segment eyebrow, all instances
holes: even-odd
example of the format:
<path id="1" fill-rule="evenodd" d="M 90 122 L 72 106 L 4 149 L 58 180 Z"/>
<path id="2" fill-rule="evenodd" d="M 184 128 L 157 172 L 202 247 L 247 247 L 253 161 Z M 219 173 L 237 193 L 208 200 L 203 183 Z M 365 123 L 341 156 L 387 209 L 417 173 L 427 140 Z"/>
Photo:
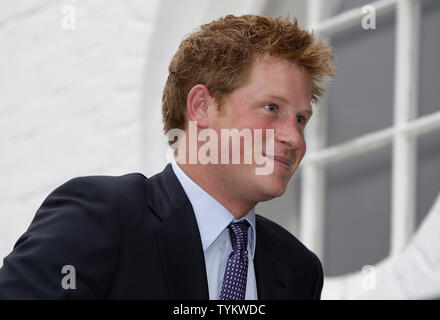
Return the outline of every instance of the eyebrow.
<path id="1" fill-rule="evenodd" d="M 275 94 L 268 94 L 263 96 L 268 97 L 270 97 L 281 101 L 287 104 L 290 102 L 285 98 L 279 95 Z M 311 105 L 305 107 L 300 109 L 299 112 L 303 112 L 307 113 L 311 115 L 313 115 L 313 110 L 311 106 Z"/>

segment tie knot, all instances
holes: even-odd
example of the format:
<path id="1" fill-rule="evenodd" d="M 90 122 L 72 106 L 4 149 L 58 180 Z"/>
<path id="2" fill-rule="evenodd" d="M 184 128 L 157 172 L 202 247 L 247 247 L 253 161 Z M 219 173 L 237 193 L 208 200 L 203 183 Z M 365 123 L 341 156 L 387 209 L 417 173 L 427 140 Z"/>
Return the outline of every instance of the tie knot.
<path id="1" fill-rule="evenodd" d="M 248 232 L 249 222 L 246 220 L 242 220 L 242 221 L 230 223 L 228 226 L 231 240 L 231 244 L 234 251 L 237 250 L 247 250 Z"/>

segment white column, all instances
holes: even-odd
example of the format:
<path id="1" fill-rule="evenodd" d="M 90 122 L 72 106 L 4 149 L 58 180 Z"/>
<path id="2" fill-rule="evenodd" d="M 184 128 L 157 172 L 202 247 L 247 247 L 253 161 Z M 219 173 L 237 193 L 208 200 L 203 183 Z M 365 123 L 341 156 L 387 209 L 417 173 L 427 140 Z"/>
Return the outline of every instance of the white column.
<path id="1" fill-rule="evenodd" d="M 420 3 L 416 0 L 402 0 L 397 2 L 396 29 L 395 89 L 394 94 L 394 124 L 397 130 L 393 142 L 392 185 L 391 250 L 391 256 L 399 253 L 409 241 L 414 231 L 415 223 L 416 151 L 416 138 L 401 130 L 416 116 L 417 110 L 418 86 L 418 63 L 419 37 Z"/>
<path id="2" fill-rule="evenodd" d="M 305 161 L 301 168 L 301 181 L 302 185 L 301 189 L 300 232 L 300 238 L 305 245 L 323 260 L 323 245 L 324 221 L 323 212 L 325 200 L 325 168 L 318 163 L 308 163 Z M 306 130 L 307 154 L 312 154 L 325 147 L 326 133 L 326 116 L 324 102 L 314 106 L 314 114 Z M 312 0 L 308 2 L 308 26 L 318 25 L 322 19 L 324 11 L 322 0 Z"/>

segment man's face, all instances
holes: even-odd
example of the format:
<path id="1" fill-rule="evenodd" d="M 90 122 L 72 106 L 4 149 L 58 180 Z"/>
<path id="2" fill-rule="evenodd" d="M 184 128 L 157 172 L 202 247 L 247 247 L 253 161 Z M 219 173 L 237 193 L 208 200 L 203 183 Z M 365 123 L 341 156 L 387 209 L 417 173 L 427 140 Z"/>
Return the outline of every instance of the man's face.
<path id="1" fill-rule="evenodd" d="M 244 164 L 243 146 L 240 151 L 240 164 L 225 164 L 213 165 L 211 169 L 216 171 L 216 179 L 238 199 L 254 202 L 264 201 L 280 196 L 285 192 L 288 182 L 296 170 L 306 151 L 306 144 L 304 138 L 304 126 L 312 115 L 311 100 L 311 85 L 309 72 L 286 60 L 266 56 L 256 59 L 251 69 L 250 77 L 247 85 L 236 90 L 224 99 L 223 109 L 220 113 L 214 108 L 209 108 L 209 127 L 220 133 L 221 129 L 242 129 L 249 128 L 253 134 L 255 129 L 263 129 L 263 153 L 266 157 L 265 161 L 273 161 L 273 171 L 268 175 L 256 175 L 256 167 L 265 167 L 265 165 L 249 164 Z M 271 155 L 266 155 L 265 140 L 266 129 L 274 129 L 274 144 L 273 155 L 276 160 L 271 160 Z"/>

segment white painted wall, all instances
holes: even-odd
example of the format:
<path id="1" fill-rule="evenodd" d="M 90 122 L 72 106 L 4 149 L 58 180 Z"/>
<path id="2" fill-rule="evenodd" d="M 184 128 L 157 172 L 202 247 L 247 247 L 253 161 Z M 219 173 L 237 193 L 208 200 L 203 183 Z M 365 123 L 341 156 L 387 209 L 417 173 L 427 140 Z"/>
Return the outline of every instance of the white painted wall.
<path id="1" fill-rule="evenodd" d="M 51 191 L 73 177 L 85 175 L 119 175 L 131 172 L 141 172 L 148 176 L 161 171 L 166 163 L 165 152 L 167 146 L 162 132 L 161 109 L 162 90 L 168 73 L 168 64 L 184 35 L 194 30 L 197 26 L 229 13 L 239 14 L 260 12 L 265 0 L 228 1 L 200 0 L 129 0 L 70 0 L 66 1 L 46 0 L 15 0 L 0 2 L 0 266 L 20 235 L 25 232 L 40 205 Z M 75 8 L 75 30 L 62 28 L 72 11 L 62 12 L 65 5 Z"/>

